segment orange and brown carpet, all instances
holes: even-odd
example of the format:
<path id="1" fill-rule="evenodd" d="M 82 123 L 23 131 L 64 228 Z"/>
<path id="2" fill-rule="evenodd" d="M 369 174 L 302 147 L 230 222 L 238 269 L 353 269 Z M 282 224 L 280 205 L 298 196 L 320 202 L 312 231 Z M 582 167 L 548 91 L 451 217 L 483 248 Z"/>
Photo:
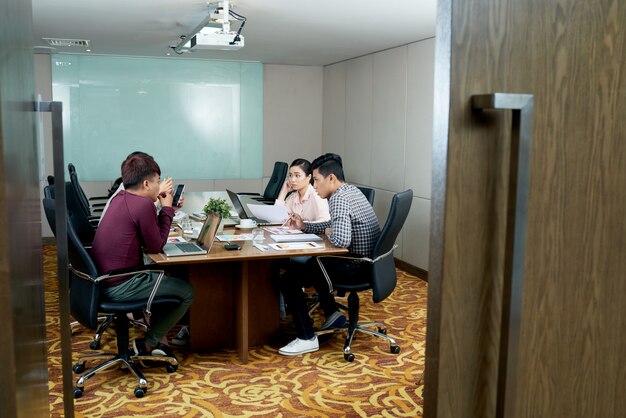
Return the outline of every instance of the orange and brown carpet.
<path id="1" fill-rule="evenodd" d="M 142 398 L 136 398 L 133 393 L 137 383 L 133 375 L 119 367 L 100 373 L 86 382 L 84 395 L 74 401 L 75 417 L 353 417 L 417 417 L 422 415 L 422 402 L 426 325 L 426 305 L 427 283 L 398 269 L 398 284 L 392 296 L 377 305 L 372 302 L 370 293 L 361 294 L 361 320 L 383 320 L 390 336 L 395 337 L 401 349 L 399 354 L 390 354 L 387 342 L 360 334 L 353 340 L 352 351 L 356 357 L 353 362 L 346 362 L 342 354 L 343 334 L 338 334 L 316 352 L 296 357 L 284 357 L 277 354 L 278 346 L 266 345 L 250 349 L 250 362 L 242 365 L 234 349 L 198 354 L 182 348 L 174 348 L 180 363 L 177 372 L 169 374 L 162 368 L 143 369 L 148 382 L 148 393 Z M 55 246 L 44 246 L 44 265 L 49 375 L 49 399 L 51 417 L 60 417 L 64 415 Z M 78 325 L 72 336 L 72 354 L 75 360 L 79 354 L 95 352 L 89 348 L 94 332 Z M 115 340 L 110 330 L 103 337 L 102 351 L 116 351 Z"/>

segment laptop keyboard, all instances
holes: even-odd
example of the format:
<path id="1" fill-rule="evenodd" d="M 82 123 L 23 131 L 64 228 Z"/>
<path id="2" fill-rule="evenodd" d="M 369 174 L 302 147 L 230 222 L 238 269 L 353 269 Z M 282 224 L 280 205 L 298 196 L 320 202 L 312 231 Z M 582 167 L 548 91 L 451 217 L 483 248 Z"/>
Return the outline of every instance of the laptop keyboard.
<path id="1" fill-rule="evenodd" d="M 199 249 L 198 245 L 197 245 L 193 243 L 177 243 L 177 248 L 178 248 L 182 251 L 187 253 L 190 252 L 197 252 Z"/>

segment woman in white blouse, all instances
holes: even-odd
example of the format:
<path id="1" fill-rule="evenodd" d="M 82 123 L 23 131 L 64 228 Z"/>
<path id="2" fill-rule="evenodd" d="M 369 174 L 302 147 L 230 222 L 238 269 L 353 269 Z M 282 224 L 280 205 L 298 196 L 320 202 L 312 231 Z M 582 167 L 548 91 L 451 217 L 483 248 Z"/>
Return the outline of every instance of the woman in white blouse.
<path id="1" fill-rule="evenodd" d="M 321 222 L 330 220 L 328 201 L 319 196 L 312 185 L 312 171 L 310 162 L 304 159 L 296 159 L 291 163 L 286 180 L 274 205 L 285 205 L 290 215 L 293 213 L 300 215 L 304 221 L 311 222 Z"/>

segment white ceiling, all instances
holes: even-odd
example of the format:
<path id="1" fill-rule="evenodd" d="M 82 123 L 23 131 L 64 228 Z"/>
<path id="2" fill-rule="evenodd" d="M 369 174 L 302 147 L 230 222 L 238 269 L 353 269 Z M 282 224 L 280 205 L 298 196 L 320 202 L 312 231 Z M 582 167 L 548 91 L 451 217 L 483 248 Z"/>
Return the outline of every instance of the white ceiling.
<path id="1" fill-rule="evenodd" d="M 198 0 L 32 0 L 35 47 L 47 46 L 41 37 L 84 39 L 91 40 L 91 54 L 164 57 L 170 52 L 172 57 L 231 60 L 259 61 L 264 63 L 302 65 L 325 65 L 428 38 L 435 35 L 436 0 L 246 0 L 231 1 L 231 9 L 248 19 L 243 30 L 246 45 L 239 51 L 198 50 L 190 54 L 176 55 L 169 46 L 177 43 L 180 36 L 188 34 L 208 13 L 207 1 Z M 52 53 L 86 53 L 82 47 L 57 47 Z M 35 52 L 47 52 L 42 48 L 35 48 Z M 235 31 L 239 25 L 237 21 L 232 26 Z"/>

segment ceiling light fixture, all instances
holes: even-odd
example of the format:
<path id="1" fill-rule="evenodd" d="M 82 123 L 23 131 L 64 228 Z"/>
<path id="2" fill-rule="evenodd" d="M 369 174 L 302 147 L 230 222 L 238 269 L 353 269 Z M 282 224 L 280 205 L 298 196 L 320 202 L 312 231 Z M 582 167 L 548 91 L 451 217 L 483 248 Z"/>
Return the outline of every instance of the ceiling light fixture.
<path id="1" fill-rule="evenodd" d="M 181 36 L 178 44 L 169 46 L 178 54 L 179 54 L 197 49 L 238 50 L 244 46 L 244 38 L 241 32 L 247 20 L 244 16 L 238 14 L 230 9 L 229 0 L 226 0 L 214 3 L 209 3 L 209 13 L 189 34 Z M 237 20 L 241 22 L 237 32 L 231 31 L 230 24 L 231 20 Z"/>

